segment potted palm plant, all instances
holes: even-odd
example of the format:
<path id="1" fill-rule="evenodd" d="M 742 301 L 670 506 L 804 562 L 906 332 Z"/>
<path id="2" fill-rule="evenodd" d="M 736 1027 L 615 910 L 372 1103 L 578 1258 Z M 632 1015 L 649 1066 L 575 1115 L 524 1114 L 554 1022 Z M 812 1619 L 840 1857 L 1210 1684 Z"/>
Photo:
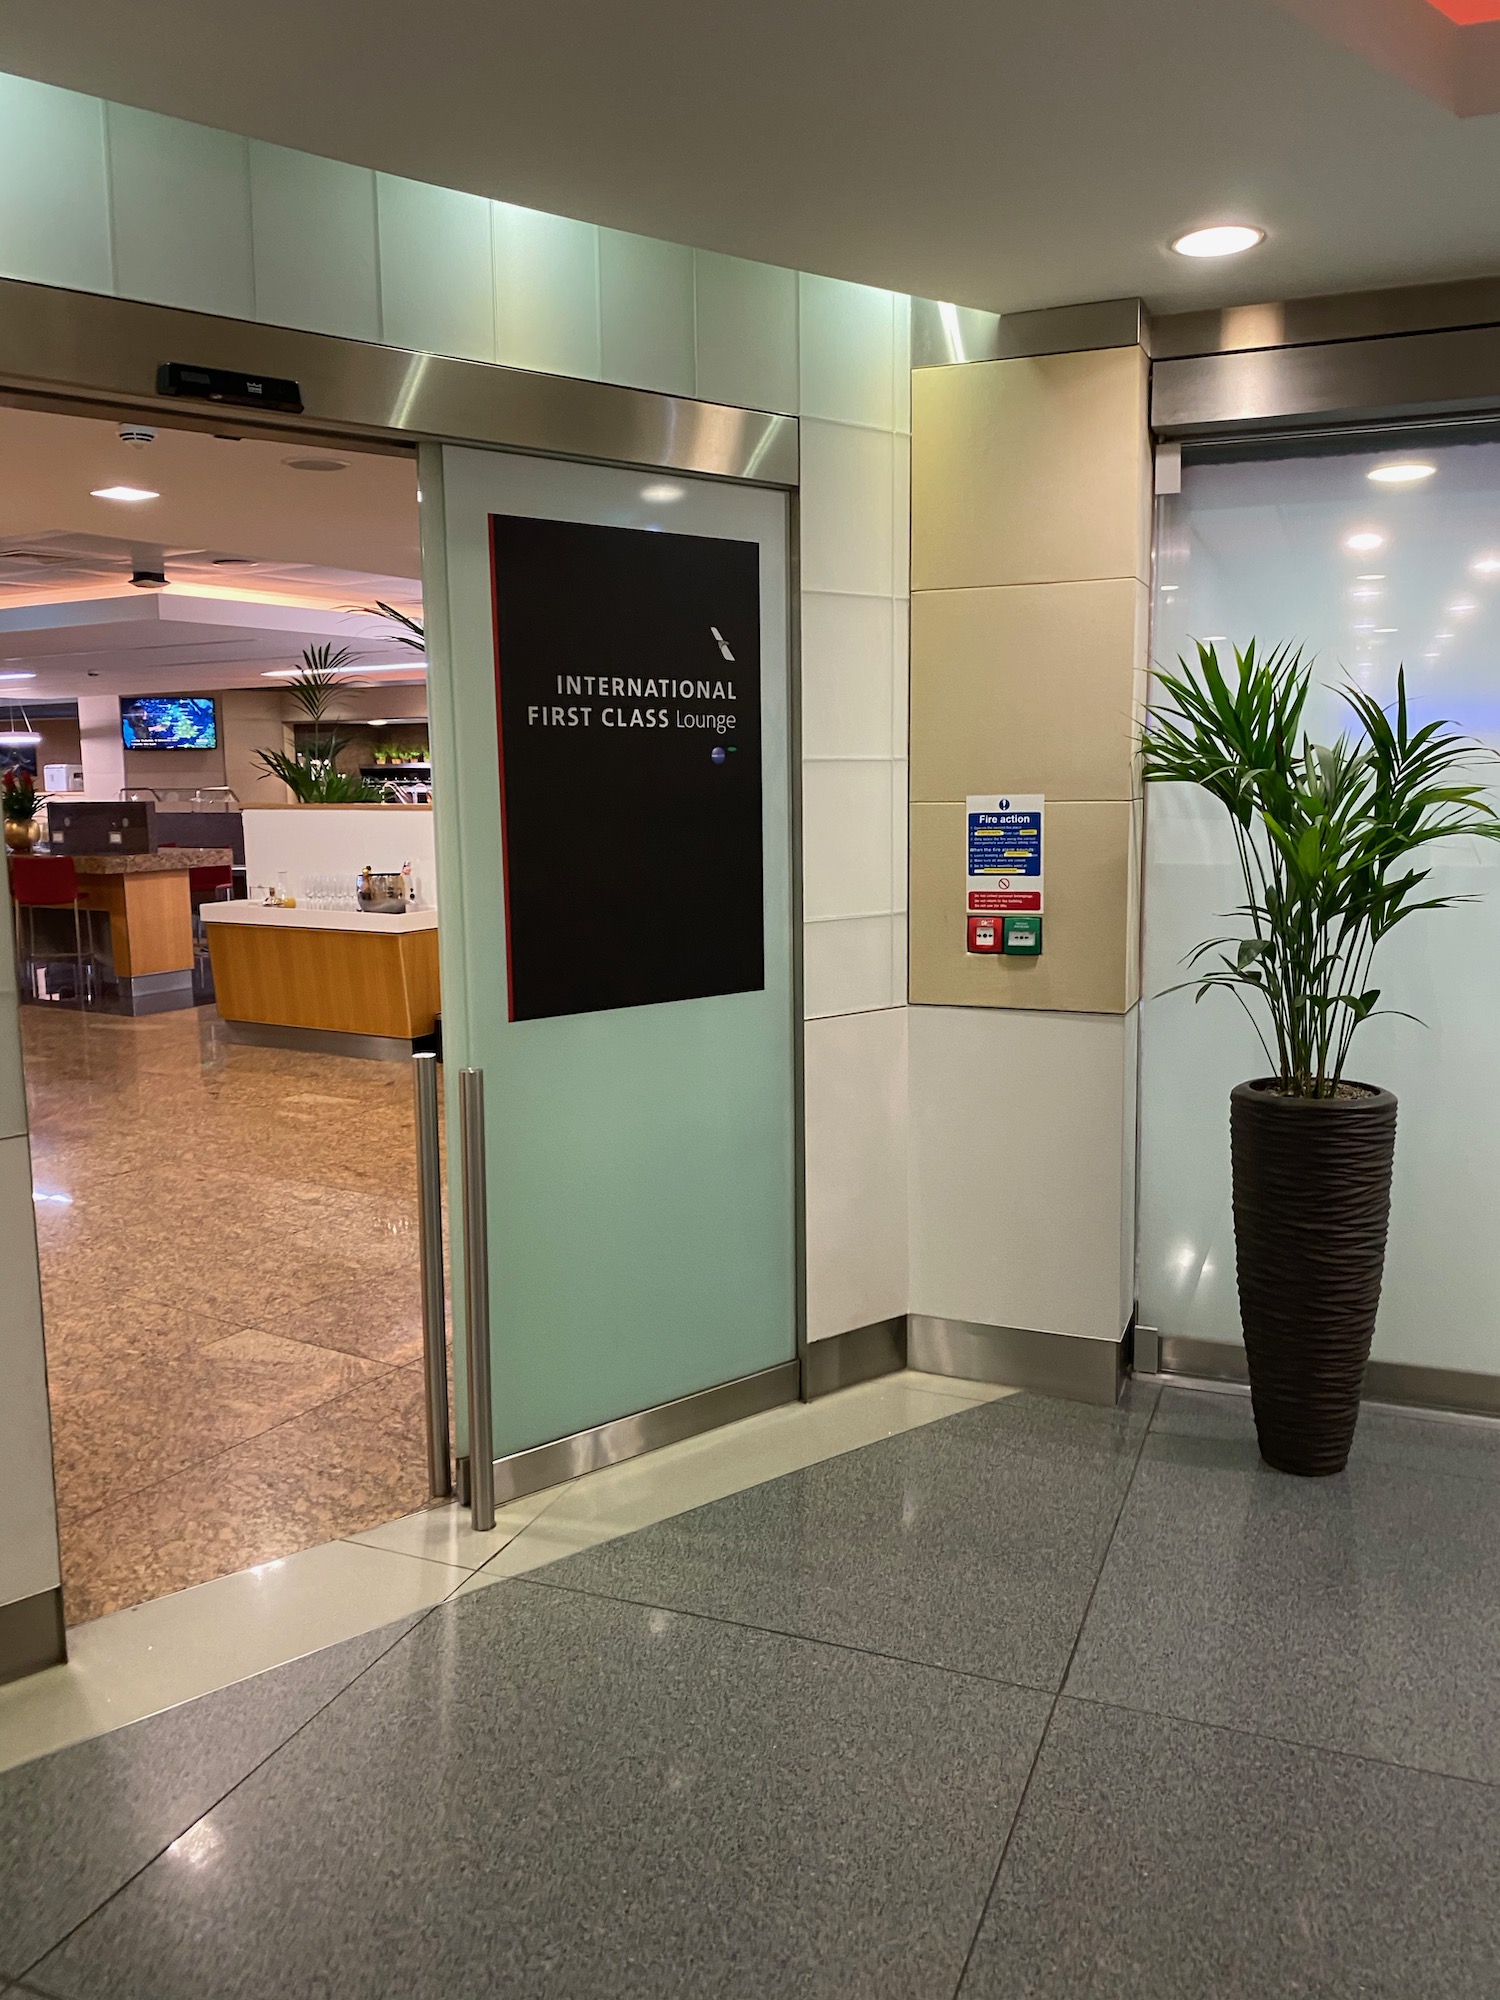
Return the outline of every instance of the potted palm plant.
<path id="1" fill-rule="evenodd" d="M 1302 728 L 1312 662 L 1288 645 L 1262 655 L 1252 640 L 1227 675 L 1211 645 L 1199 644 L 1197 665 L 1157 677 L 1165 701 L 1146 722 L 1143 753 L 1146 781 L 1194 784 L 1211 794 L 1228 812 L 1245 892 L 1236 935 L 1207 939 L 1188 956 L 1198 997 L 1222 988 L 1243 1004 L 1259 1036 L 1270 1073 L 1231 1090 L 1231 1154 L 1238 1289 L 1257 1433 L 1263 1459 L 1285 1472 L 1317 1476 L 1342 1471 L 1352 1443 L 1379 1300 L 1388 1223 L 1397 1108 L 1392 1092 L 1345 1076 L 1354 1034 L 1380 1007 L 1371 967 L 1380 942 L 1411 915 L 1465 899 L 1422 892 L 1430 870 L 1416 864 L 1431 843 L 1460 836 L 1500 837 L 1500 819 L 1462 770 L 1489 753 L 1441 720 L 1412 728 L 1403 671 L 1392 712 L 1355 685 L 1342 690 L 1360 731 L 1317 745 Z"/>
<path id="2" fill-rule="evenodd" d="M 357 657 L 350 649 L 322 644 L 304 649 L 297 673 L 287 681 L 287 693 L 313 726 L 309 741 L 289 753 L 281 749 L 261 749 L 254 753 L 267 774 L 280 780 L 301 804 L 378 803 L 383 796 L 380 789 L 339 768 L 337 759 L 353 739 L 337 733 L 332 708 Z"/>

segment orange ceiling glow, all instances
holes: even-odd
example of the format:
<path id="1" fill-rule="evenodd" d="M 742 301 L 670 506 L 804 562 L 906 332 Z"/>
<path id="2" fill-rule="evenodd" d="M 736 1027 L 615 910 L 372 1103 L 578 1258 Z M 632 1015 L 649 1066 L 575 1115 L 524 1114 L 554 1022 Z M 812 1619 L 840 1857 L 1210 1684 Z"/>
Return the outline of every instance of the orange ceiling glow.
<path id="1" fill-rule="evenodd" d="M 1454 22 L 1463 25 L 1500 21 L 1500 0 L 1428 0 L 1428 4 Z"/>

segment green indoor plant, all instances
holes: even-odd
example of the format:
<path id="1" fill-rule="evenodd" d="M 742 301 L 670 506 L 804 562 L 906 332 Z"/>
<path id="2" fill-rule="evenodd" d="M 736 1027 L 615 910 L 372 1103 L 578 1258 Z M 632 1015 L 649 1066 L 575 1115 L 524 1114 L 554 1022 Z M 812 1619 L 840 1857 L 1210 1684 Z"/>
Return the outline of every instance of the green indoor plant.
<path id="1" fill-rule="evenodd" d="M 268 774 L 282 781 L 299 803 L 373 803 L 382 799 L 382 792 L 358 775 L 339 770 L 337 759 L 353 739 L 338 734 L 332 707 L 356 658 L 351 649 L 323 644 L 304 649 L 298 672 L 287 682 L 287 691 L 314 729 L 310 738 L 292 751 L 263 749 L 254 753 Z"/>
<path id="2" fill-rule="evenodd" d="M 1391 1093 L 1344 1076 L 1354 1034 L 1379 1009 L 1380 989 L 1371 984 L 1374 956 L 1382 940 L 1408 916 L 1462 899 L 1424 892 L 1430 870 L 1418 864 L 1432 843 L 1457 836 L 1500 837 L 1500 821 L 1478 785 L 1459 781 L 1464 767 L 1489 754 L 1440 720 L 1412 728 L 1403 671 L 1391 711 L 1354 684 L 1342 689 L 1360 732 L 1318 745 L 1303 729 L 1312 661 L 1287 645 L 1262 654 L 1252 640 L 1226 675 L 1212 646 L 1199 644 L 1197 664 L 1157 677 L 1161 695 L 1143 734 L 1146 781 L 1192 783 L 1218 799 L 1230 817 L 1245 895 L 1235 934 L 1205 940 L 1189 957 L 1198 998 L 1223 988 L 1244 1006 L 1262 1043 L 1270 1075 L 1236 1087 L 1230 1098 L 1237 1268 L 1243 1328 L 1262 1455 L 1284 1470 L 1318 1474 L 1342 1469 L 1352 1440 L 1383 1274 L 1397 1103 Z"/>

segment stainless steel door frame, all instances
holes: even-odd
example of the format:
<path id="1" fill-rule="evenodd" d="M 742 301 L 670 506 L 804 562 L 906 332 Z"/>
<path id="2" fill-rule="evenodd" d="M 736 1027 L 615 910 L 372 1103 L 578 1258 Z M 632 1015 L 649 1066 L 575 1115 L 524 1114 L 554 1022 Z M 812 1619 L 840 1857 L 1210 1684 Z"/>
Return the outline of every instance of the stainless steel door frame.
<path id="1" fill-rule="evenodd" d="M 0 398 L 83 415 L 128 414 L 183 427 L 317 438 L 375 449 L 405 448 L 420 440 L 495 446 L 550 456 L 681 472 L 791 489 L 799 480 L 797 418 L 598 382 L 551 375 L 10 280 L 0 280 Z M 300 415 L 157 395 L 157 368 L 171 360 L 296 380 L 305 407 Z"/>

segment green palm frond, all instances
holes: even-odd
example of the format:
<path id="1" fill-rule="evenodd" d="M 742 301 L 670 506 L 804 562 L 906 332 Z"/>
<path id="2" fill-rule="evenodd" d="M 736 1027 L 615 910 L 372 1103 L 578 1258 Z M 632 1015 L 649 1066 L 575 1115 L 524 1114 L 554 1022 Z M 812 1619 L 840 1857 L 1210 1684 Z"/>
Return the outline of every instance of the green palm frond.
<path id="1" fill-rule="evenodd" d="M 1500 839 L 1500 821 L 1480 785 L 1454 781 L 1463 769 L 1495 755 L 1442 720 L 1411 729 L 1403 669 L 1390 711 L 1356 685 L 1342 690 L 1362 732 L 1322 746 L 1303 729 L 1312 665 L 1301 650 L 1282 645 L 1263 655 L 1252 639 L 1227 675 L 1213 646 L 1199 643 L 1197 662 L 1157 676 L 1163 699 L 1144 727 L 1143 766 L 1146 781 L 1195 784 L 1218 799 L 1230 816 L 1247 901 L 1233 913 L 1251 934 L 1208 940 L 1188 955 L 1198 999 L 1215 988 L 1229 989 L 1247 1010 L 1287 1092 L 1309 1096 L 1331 1095 L 1342 1077 L 1354 1031 L 1379 1010 L 1380 991 L 1369 983 L 1374 950 L 1391 929 L 1419 910 L 1444 908 L 1465 897 L 1419 894 L 1431 871 L 1412 862 L 1434 843 L 1464 836 Z"/>

